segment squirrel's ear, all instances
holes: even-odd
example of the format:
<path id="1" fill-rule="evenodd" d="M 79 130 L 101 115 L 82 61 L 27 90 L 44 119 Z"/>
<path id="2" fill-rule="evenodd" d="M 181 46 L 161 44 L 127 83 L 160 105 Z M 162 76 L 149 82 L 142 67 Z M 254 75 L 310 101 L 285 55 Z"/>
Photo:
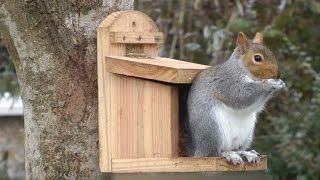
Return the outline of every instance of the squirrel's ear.
<path id="1" fill-rule="evenodd" d="M 240 32 L 239 32 L 237 40 L 238 50 L 239 50 L 241 54 L 243 54 L 248 50 L 249 44 L 248 40 L 244 33 Z"/>
<path id="2" fill-rule="evenodd" d="M 254 44 L 255 43 L 263 44 L 263 37 L 262 33 L 258 32 L 255 34 L 255 36 L 253 40 Z"/>

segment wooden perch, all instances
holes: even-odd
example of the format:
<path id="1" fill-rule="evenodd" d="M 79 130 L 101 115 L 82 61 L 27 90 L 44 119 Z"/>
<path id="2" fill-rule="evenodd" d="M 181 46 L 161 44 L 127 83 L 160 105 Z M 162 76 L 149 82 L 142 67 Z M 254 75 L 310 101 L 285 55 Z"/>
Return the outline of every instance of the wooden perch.
<path id="1" fill-rule="evenodd" d="M 209 66 L 181 61 L 173 59 L 157 57 L 153 58 L 146 58 L 142 59 L 119 56 L 110 56 L 106 58 L 106 67 L 108 71 L 116 74 L 120 74 L 135 77 L 154 80 L 171 83 L 178 84 L 184 84 L 191 83 L 198 73 L 205 69 L 209 67 Z"/>
<path id="2" fill-rule="evenodd" d="M 256 164 L 248 163 L 236 166 L 229 163 L 222 157 L 209 157 L 197 158 L 189 157 L 167 158 L 151 158 L 129 159 L 113 159 L 112 162 L 113 163 L 112 168 L 113 172 L 123 173 L 142 172 L 194 172 L 217 171 L 252 171 L 263 170 L 267 169 L 267 156 L 262 156 L 260 162 Z"/>

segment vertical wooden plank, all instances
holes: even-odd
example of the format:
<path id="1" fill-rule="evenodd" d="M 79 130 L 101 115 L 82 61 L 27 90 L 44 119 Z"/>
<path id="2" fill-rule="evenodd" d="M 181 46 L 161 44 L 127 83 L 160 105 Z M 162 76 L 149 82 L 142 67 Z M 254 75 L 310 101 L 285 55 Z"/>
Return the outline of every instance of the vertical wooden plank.
<path id="1" fill-rule="evenodd" d="M 153 108 L 151 108 L 154 100 L 152 94 L 153 89 L 152 88 L 152 83 L 145 83 L 144 85 L 143 112 L 143 120 L 144 132 L 143 136 L 144 146 L 144 156 L 147 157 L 153 157 L 153 150 L 154 152 L 153 143 L 153 122 L 151 118 L 153 114 Z"/>
<path id="2" fill-rule="evenodd" d="M 153 153 L 153 157 L 167 157 L 171 156 L 169 151 L 168 146 L 171 146 L 170 138 L 171 130 L 170 124 L 171 120 L 171 102 L 170 104 L 171 96 L 171 86 L 167 86 L 160 84 L 153 84 L 153 94 L 154 98 L 153 105 L 153 110 L 154 112 L 152 117 L 153 125 L 152 130 L 153 128 L 153 147 L 154 151 Z"/>
<path id="3" fill-rule="evenodd" d="M 105 57 L 110 55 L 109 31 L 112 24 L 123 12 L 121 11 L 119 12 L 115 12 L 110 15 L 101 23 L 97 29 L 97 54 L 98 60 L 97 58 L 98 78 L 98 97 L 99 105 L 98 103 L 99 135 L 99 164 L 101 172 L 111 172 L 112 168 L 111 167 L 111 158 L 112 154 L 110 145 L 112 145 L 110 142 L 112 141 L 111 134 L 111 128 L 110 113 L 107 108 L 110 107 L 110 103 L 107 98 L 111 96 L 111 92 L 108 85 L 108 82 L 111 82 L 110 76 L 107 75 L 111 73 L 106 72 L 105 63 Z"/>
<path id="4" fill-rule="evenodd" d="M 97 54 L 98 60 L 97 64 L 98 68 L 98 76 L 101 78 L 98 78 L 98 97 L 99 103 L 98 108 L 99 115 L 98 113 L 99 121 L 99 160 L 100 170 L 106 172 L 111 172 L 111 160 L 110 147 L 108 143 L 109 141 L 110 143 L 110 132 L 106 131 L 108 130 L 110 125 L 108 121 L 106 121 L 107 117 L 106 113 L 107 115 L 106 109 L 107 105 L 106 98 L 108 93 L 106 90 L 105 84 L 105 80 L 107 80 L 107 77 L 105 75 L 106 71 L 104 58 L 107 53 L 107 47 L 106 49 L 105 44 L 107 37 L 107 29 L 99 28 L 97 30 Z"/>
<path id="5" fill-rule="evenodd" d="M 172 152 L 171 157 L 178 157 L 179 145 L 179 110 L 178 87 L 176 86 L 171 88 L 171 122 L 170 126 L 171 138 L 171 154 Z"/>
<path id="6" fill-rule="evenodd" d="M 137 138 L 135 141 L 135 142 L 137 145 L 137 157 L 146 157 L 145 146 L 144 136 L 145 128 L 144 124 L 145 122 L 143 118 L 144 118 L 144 105 L 146 101 L 144 99 L 146 98 L 144 92 L 144 83 L 143 81 L 139 81 L 138 84 L 137 88 L 138 88 L 136 96 L 137 96 L 138 101 L 142 101 L 137 106 L 139 110 L 139 112 L 137 118 Z"/>

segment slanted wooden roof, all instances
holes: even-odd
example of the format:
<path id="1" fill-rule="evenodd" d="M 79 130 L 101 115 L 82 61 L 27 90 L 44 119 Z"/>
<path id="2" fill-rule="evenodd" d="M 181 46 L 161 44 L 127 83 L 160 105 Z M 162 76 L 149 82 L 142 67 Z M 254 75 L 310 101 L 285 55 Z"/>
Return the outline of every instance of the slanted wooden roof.
<path id="1" fill-rule="evenodd" d="M 117 74 L 154 80 L 170 83 L 179 84 L 184 84 L 191 83 L 198 73 L 205 69 L 209 67 L 209 66 L 182 61 L 173 59 L 157 57 L 151 58 L 136 58 L 117 56 L 110 56 L 106 58 L 106 63 L 107 71 Z"/>

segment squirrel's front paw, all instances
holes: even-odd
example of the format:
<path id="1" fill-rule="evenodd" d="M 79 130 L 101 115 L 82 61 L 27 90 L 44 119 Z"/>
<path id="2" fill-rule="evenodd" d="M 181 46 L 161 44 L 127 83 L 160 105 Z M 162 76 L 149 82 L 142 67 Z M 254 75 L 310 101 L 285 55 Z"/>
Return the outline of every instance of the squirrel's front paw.
<path id="1" fill-rule="evenodd" d="M 267 85 L 273 89 L 277 89 L 275 90 L 281 89 L 286 87 L 285 83 L 280 79 L 266 79 L 262 80 L 262 82 L 267 84 Z"/>
<path id="2" fill-rule="evenodd" d="M 244 163 L 244 162 L 240 156 L 235 152 L 234 151 L 231 151 L 227 152 L 223 152 L 222 155 L 228 162 L 233 164 L 234 165 L 240 165 Z"/>

